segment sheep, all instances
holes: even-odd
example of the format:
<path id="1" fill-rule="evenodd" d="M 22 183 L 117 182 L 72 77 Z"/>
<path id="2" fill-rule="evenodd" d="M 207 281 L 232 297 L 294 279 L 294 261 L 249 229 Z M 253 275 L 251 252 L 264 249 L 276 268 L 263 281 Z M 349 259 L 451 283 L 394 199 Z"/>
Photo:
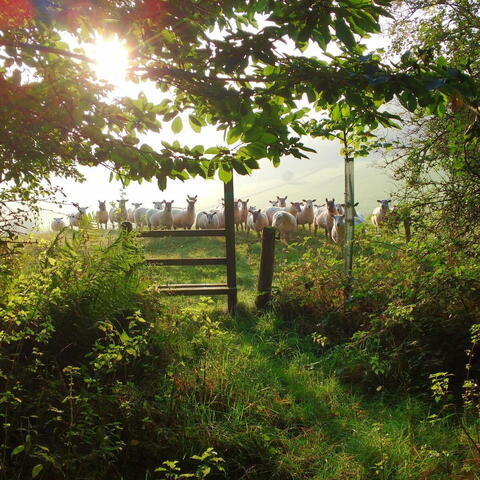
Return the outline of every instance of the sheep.
<path id="1" fill-rule="evenodd" d="M 80 227 L 87 217 L 87 212 L 88 207 L 81 207 L 77 204 L 75 203 L 72 205 L 76 206 L 78 211 L 76 213 L 70 214 L 68 215 L 70 227 Z"/>
<path id="2" fill-rule="evenodd" d="M 333 226 L 331 232 L 331 238 L 336 244 L 343 245 L 345 237 L 345 230 L 344 215 L 334 215 L 334 219 Z"/>
<path id="3" fill-rule="evenodd" d="M 301 202 L 290 202 L 290 207 L 285 211 L 289 211 L 288 212 L 296 217 L 301 210 Z"/>
<path id="4" fill-rule="evenodd" d="M 265 213 L 264 213 L 259 210 L 255 210 L 255 207 L 251 207 L 248 214 L 246 228 L 248 234 L 251 229 L 256 231 L 259 238 L 260 238 L 260 234 L 266 226 L 269 226 L 269 222 L 267 217 Z"/>
<path id="5" fill-rule="evenodd" d="M 338 215 L 334 200 L 333 198 L 330 202 L 326 197 L 326 202 L 324 206 L 318 208 L 317 213 L 314 220 L 314 230 L 315 236 L 318 228 L 321 227 L 325 229 L 325 233 L 327 241 L 331 238 L 331 231 L 333 227 L 334 219 L 334 215 Z"/>
<path id="6" fill-rule="evenodd" d="M 203 211 L 198 213 L 196 220 L 196 229 L 215 229 L 219 228 L 219 223 L 216 209 L 212 211 L 208 212 Z"/>
<path id="7" fill-rule="evenodd" d="M 164 229 L 172 229 L 173 225 L 172 204 L 175 202 L 173 200 L 170 202 L 164 201 L 164 209 L 153 214 L 150 218 L 150 225 L 152 229 L 157 229 L 155 228 Z"/>
<path id="8" fill-rule="evenodd" d="M 247 220 L 249 213 L 248 205 L 249 199 L 245 200 L 247 201 L 243 201 L 239 198 L 237 202 L 241 204 L 240 209 L 240 225 L 243 230 L 247 230 Z"/>
<path id="9" fill-rule="evenodd" d="M 128 215 L 126 207 L 127 199 L 118 200 L 118 208 L 113 207 L 109 212 L 109 218 L 112 225 L 115 229 L 115 222 L 120 226 L 121 222 L 126 221 Z"/>
<path id="10" fill-rule="evenodd" d="M 225 228 L 225 209 L 223 201 L 216 209 L 212 210 L 211 211 L 211 212 L 215 211 L 217 215 L 218 223 L 218 228 Z"/>
<path id="11" fill-rule="evenodd" d="M 386 216 L 388 211 L 389 211 L 389 204 L 392 200 L 377 200 L 377 201 L 380 205 L 373 210 L 371 220 L 372 224 L 377 228 L 379 227 L 382 222 L 384 222 Z"/>
<path id="12" fill-rule="evenodd" d="M 154 214 L 159 212 L 162 211 L 163 207 L 164 201 L 155 201 L 153 202 L 154 208 L 152 209 L 148 209 L 145 215 L 145 219 L 148 226 L 150 230 L 152 229 L 151 222 L 151 218 Z"/>
<path id="13" fill-rule="evenodd" d="M 65 223 L 61 217 L 57 218 L 54 218 L 51 224 L 51 230 L 55 232 L 61 231 L 64 227 L 65 229 Z"/>
<path id="14" fill-rule="evenodd" d="M 109 214 L 108 214 L 106 206 L 106 201 L 101 202 L 103 201 L 98 200 L 99 207 L 95 215 L 97 224 L 97 228 L 102 228 L 102 223 L 105 227 L 106 230 L 108 227 Z"/>
<path id="15" fill-rule="evenodd" d="M 172 210 L 173 220 L 173 225 L 174 229 L 178 228 L 191 229 L 195 221 L 195 204 L 197 200 L 197 195 L 193 197 L 187 196 L 187 209 L 185 210 L 176 209 Z"/>
<path id="16" fill-rule="evenodd" d="M 284 211 L 284 209 L 280 207 L 276 206 L 272 206 L 270 207 L 265 208 L 267 209 L 262 210 L 262 214 L 263 212 L 267 217 L 270 226 L 272 225 L 273 219 L 274 214 L 275 214 L 280 211 Z"/>
<path id="17" fill-rule="evenodd" d="M 303 200 L 304 205 L 305 205 L 297 215 L 297 225 L 308 225 L 311 232 L 311 227 L 314 220 L 314 211 L 313 202 L 317 201 L 315 199 L 311 200 Z"/>
<path id="18" fill-rule="evenodd" d="M 238 231 L 241 224 L 241 214 L 239 206 L 239 203 L 241 203 L 241 199 L 238 199 L 233 205 L 234 221 L 235 229 Z"/>
<path id="19" fill-rule="evenodd" d="M 279 234 L 279 238 L 288 241 L 293 233 L 297 230 L 297 221 L 295 217 L 291 214 L 283 210 L 277 212 L 273 215 L 272 226 L 278 230 Z"/>
<path id="20" fill-rule="evenodd" d="M 286 208 L 286 199 L 288 198 L 287 196 L 283 197 L 281 197 L 277 196 L 278 205 L 279 207 Z"/>
<path id="21" fill-rule="evenodd" d="M 134 217 L 134 213 L 142 204 L 143 203 L 138 203 L 132 202 L 133 208 L 128 209 L 127 214 L 127 220 L 132 223 L 134 223 L 135 222 Z"/>
<path id="22" fill-rule="evenodd" d="M 146 220 L 146 216 L 148 209 L 144 207 L 139 207 L 134 210 L 133 215 L 133 221 L 136 225 L 137 229 L 138 228 L 146 226 L 147 222 Z"/>

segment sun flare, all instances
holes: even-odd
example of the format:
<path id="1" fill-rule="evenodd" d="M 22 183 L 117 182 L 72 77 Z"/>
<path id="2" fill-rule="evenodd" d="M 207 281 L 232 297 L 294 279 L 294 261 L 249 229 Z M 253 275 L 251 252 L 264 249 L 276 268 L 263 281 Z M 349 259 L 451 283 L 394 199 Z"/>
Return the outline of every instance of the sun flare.
<path id="1" fill-rule="evenodd" d="M 106 39 L 100 36 L 98 36 L 92 52 L 92 56 L 96 63 L 94 69 L 98 79 L 107 81 L 113 85 L 120 86 L 124 84 L 126 80 L 126 73 L 128 65 L 128 52 L 124 42 L 123 42 L 116 36 Z"/>

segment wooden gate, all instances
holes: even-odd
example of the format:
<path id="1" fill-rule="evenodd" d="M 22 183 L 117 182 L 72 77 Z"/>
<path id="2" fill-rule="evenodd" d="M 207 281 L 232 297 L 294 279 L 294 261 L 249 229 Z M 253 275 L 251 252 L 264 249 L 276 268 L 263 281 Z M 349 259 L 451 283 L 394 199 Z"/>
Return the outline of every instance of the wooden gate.
<path id="1" fill-rule="evenodd" d="M 203 258 L 170 258 L 166 259 L 158 258 L 148 259 L 147 262 L 154 265 L 171 266 L 219 265 L 226 265 L 227 283 L 197 284 L 170 284 L 161 286 L 161 291 L 169 295 L 200 295 L 204 296 L 217 295 L 228 295 L 228 309 L 230 313 L 234 312 L 237 301 L 235 246 L 234 203 L 233 180 L 224 184 L 225 220 L 225 228 L 210 230 L 162 230 L 141 232 L 140 237 L 150 238 L 155 237 L 225 237 L 225 257 Z"/>

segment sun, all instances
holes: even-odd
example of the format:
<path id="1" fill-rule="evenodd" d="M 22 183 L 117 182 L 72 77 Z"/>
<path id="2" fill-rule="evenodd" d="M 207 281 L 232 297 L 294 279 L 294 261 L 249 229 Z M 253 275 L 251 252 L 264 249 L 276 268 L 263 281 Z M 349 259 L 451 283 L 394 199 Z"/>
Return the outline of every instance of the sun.
<path id="1" fill-rule="evenodd" d="M 91 55 L 95 63 L 94 70 L 98 79 L 106 81 L 116 86 L 121 86 L 125 84 L 126 80 L 126 73 L 128 66 L 128 51 L 124 42 L 115 35 L 107 39 L 98 35 L 95 43 L 92 47 L 92 51 Z"/>

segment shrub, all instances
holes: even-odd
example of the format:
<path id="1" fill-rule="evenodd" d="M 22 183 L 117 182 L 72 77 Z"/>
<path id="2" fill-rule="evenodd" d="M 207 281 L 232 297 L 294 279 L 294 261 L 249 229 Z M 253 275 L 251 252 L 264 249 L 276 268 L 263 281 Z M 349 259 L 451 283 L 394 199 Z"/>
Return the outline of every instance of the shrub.
<path id="1" fill-rule="evenodd" d="M 452 385 L 459 390 L 463 382 L 470 327 L 479 319 L 480 265 L 476 259 L 463 255 L 461 251 L 445 250 L 436 239 L 413 242 L 404 247 L 368 233 L 358 235 L 354 275 L 354 291 L 347 303 L 343 296 L 344 281 L 341 260 L 337 259 L 329 247 L 307 251 L 299 265 L 284 266 L 278 276 L 281 282 L 275 305 L 284 318 L 297 323 L 303 333 L 326 339 L 323 343 L 337 348 L 334 358 L 342 356 L 341 369 L 345 379 L 373 385 L 385 382 L 401 386 L 419 386 L 426 391 L 430 375 L 439 371 L 452 373 Z"/>

